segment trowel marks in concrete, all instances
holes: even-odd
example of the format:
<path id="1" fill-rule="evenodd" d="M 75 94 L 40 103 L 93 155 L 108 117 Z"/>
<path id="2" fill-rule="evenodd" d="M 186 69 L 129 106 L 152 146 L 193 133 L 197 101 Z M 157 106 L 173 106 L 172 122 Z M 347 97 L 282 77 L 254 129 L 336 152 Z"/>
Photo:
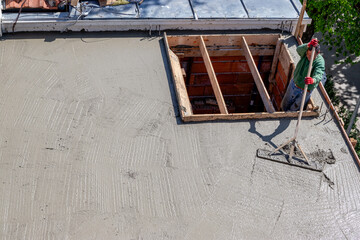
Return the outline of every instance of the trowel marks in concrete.
<path id="1" fill-rule="evenodd" d="M 349 153 L 339 151 L 346 146 L 333 122 L 315 125 L 318 119 L 304 120 L 302 127 L 310 131 L 300 137 L 313 139 L 318 145 L 317 149 L 332 149 L 336 162 L 325 169 L 326 175 L 334 184 L 331 189 L 321 174 L 268 161 L 255 161 L 256 149 L 266 144 L 269 135 L 276 144 L 287 137 L 288 131 L 274 132 L 277 127 L 290 120 L 245 121 L 189 124 L 182 124 L 176 120 L 174 94 L 166 60 L 161 49 L 162 39 L 118 34 L 97 33 L 93 34 L 52 35 L 16 35 L 17 39 L 0 40 L 0 239 L 173 239 L 320 239 L 360 239 L 360 219 L 360 176 Z M 311 145 L 304 147 L 307 152 L 315 151 Z M 295 121 L 291 121 L 288 129 L 295 127 Z M 53 41 L 45 41 L 49 36 Z"/>

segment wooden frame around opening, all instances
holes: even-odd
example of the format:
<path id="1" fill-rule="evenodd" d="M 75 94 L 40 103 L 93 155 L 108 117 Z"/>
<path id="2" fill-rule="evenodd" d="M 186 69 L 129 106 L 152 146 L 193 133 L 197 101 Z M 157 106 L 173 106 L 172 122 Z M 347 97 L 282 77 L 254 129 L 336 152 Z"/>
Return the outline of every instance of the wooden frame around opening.
<path id="1" fill-rule="evenodd" d="M 279 102 L 286 90 L 287 85 L 291 78 L 295 69 L 295 65 L 287 48 L 282 42 L 280 34 L 218 35 L 167 36 L 165 32 L 164 37 L 165 45 L 171 68 L 181 117 L 184 122 L 199 121 L 222 120 L 253 119 L 275 118 L 290 117 L 297 117 L 299 112 L 287 112 L 275 111 L 275 104 L 279 109 Z M 245 56 L 247 62 L 259 93 L 263 102 L 266 112 L 242 113 L 229 113 L 212 64 L 211 57 L 219 57 L 222 56 Z M 179 57 L 202 57 L 209 77 L 210 81 L 220 112 L 217 114 L 194 114 L 185 83 L 184 78 L 185 74 L 181 66 Z M 274 56 L 269 77 L 269 90 L 273 97 L 271 98 L 265 86 L 262 78 L 254 61 L 253 56 Z M 319 115 L 311 99 L 303 116 L 308 117 Z"/>

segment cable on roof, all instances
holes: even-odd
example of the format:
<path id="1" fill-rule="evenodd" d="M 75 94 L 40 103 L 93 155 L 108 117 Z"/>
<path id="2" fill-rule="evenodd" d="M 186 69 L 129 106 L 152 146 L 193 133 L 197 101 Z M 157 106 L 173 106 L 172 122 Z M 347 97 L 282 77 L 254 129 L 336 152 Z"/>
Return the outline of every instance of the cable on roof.
<path id="1" fill-rule="evenodd" d="M 22 11 L 22 9 L 26 1 L 27 0 L 24 0 L 23 3 L 22 3 L 17 16 L 14 23 L 12 28 L 12 32 L 14 33 L 15 27 L 18 20 Z"/>

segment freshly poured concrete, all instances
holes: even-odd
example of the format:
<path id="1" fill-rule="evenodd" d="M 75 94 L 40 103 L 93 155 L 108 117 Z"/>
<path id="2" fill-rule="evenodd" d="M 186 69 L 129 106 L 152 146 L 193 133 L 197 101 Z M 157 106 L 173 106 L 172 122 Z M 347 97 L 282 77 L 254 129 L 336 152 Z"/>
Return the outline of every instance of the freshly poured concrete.
<path id="1" fill-rule="evenodd" d="M 170 73 L 161 38 L 150 38 L 146 36 L 97 33 L 89 35 L 80 34 L 66 35 L 14 35 L 17 39 L 8 37 L 0 43 L 0 239 L 242 239 L 360 239 L 360 174 L 337 126 L 329 114 L 303 121 L 298 139 L 306 153 L 331 149 L 337 162 L 326 167 L 323 174 L 256 158 L 256 149 L 261 148 L 269 149 L 293 136 L 296 120 L 292 119 L 184 124 L 180 121 Z M 319 106 L 322 100 L 316 92 L 314 97 Z"/>

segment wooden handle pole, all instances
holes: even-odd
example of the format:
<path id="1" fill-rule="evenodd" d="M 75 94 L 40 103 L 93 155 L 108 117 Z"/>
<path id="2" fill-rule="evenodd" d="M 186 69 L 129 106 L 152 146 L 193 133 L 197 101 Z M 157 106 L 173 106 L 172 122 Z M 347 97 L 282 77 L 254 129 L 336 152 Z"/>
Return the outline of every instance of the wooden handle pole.
<path id="1" fill-rule="evenodd" d="M 300 113 L 299 114 L 297 123 L 294 136 L 294 139 L 296 139 L 299 129 L 303 112 L 303 110 L 307 93 L 308 85 L 309 84 L 305 84 L 305 87 L 303 93 L 300 109 Z M 310 77 L 312 68 L 312 66 L 315 54 L 315 47 L 313 47 L 312 50 L 311 55 L 310 62 L 307 74 L 307 77 Z"/>
<path id="2" fill-rule="evenodd" d="M 303 19 L 306 7 L 307 1 L 305 0 L 303 0 L 303 3 L 301 11 L 299 17 L 296 28 L 294 34 L 295 38 L 297 39 L 299 35 L 301 27 L 301 26 Z"/>

